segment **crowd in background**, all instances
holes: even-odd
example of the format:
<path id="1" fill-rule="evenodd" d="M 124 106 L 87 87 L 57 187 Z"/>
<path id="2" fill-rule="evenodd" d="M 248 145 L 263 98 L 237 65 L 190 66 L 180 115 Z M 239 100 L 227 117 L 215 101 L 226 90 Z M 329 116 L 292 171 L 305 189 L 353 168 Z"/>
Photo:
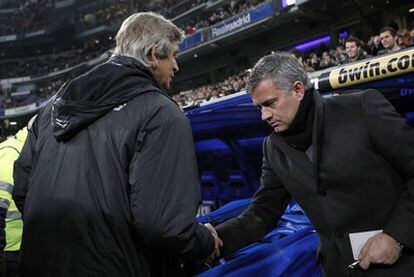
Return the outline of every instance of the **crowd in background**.
<path id="1" fill-rule="evenodd" d="M 399 50 L 414 45 L 414 26 L 409 30 L 399 30 L 398 32 L 391 28 L 384 28 L 380 34 L 371 37 L 368 42 L 364 42 L 355 37 L 351 37 L 346 40 L 342 40 L 337 47 L 333 49 L 323 45 L 306 53 L 295 49 L 290 51 L 303 65 L 308 72 L 311 72 L 346 63 L 352 62 L 352 56 L 354 61 L 391 52 L 391 48 Z M 173 97 L 181 107 L 198 105 L 207 101 L 222 97 L 243 90 L 247 77 L 247 70 L 229 77 L 217 83 L 211 84 L 206 84 L 199 87 L 175 93 Z M 72 59 L 63 59 L 59 62 L 59 58 L 51 62 L 37 63 L 37 61 L 30 64 L 26 63 L 21 65 L 23 72 L 25 67 L 33 72 L 33 67 L 39 72 L 50 72 L 62 65 L 68 67 L 76 64 L 84 60 L 86 56 L 74 54 Z M 41 99 L 49 97 L 54 94 L 63 82 L 62 79 L 49 84 L 45 84 L 32 92 L 30 97 L 25 102 L 27 105 L 31 101 L 37 101 Z M 6 95 L 1 96 L 2 108 L 8 108 L 22 105 L 22 101 L 14 101 L 11 97 Z M 97 56 L 92 54 L 94 52 L 90 50 L 84 52 L 89 54 L 90 57 Z M 7 73 L 7 69 L 3 69 L 2 76 Z M 357 46 L 352 53 L 351 45 Z M 391 38 L 386 37 L 387 34 L 391 34 Z M 71 60 L 72 64 L 66 63 Z"/>
<path id="2" fill-rule="evenodd" d="M 235 93 L 240 91 L 244 88 L 249 72 L 245 71 L 229 77 L 224 80 L 224 81 L 213 84 L 207 84 L 197 88 L 184 91 L 177 94 L 173 95 L 173 99 L 182 107 L 199 105 L 199 104 L 215 99 Z"/>
<path id="3" fill-rule="evenodd" d="M 88 30 L 99 26 L 106 25 L 113 25 L 116 21 L 121 22 L 127 17 L 130 12 L 129 7 L 126 3 L 117 3 L 103 9 L 98 10 L 91 13 L 79 15 L 79 22 L 81 25 L 82 30 Z"/>
<path id="4" fill-rule="evenodd" d="M 172 19 L 187 11 L 211 0 L 163 0 L 159 1 L 146 1 L 139 3 L 137 3 L 135 9 L 140 11 L 144 11 L 149 10 L 158 12 L 167 18 L 171 18 Z"/>
<path id="5" fill-rule="evenodd" d="M 207 15 L 202 17 L 198 16 L 179 26 L 186 32 L 187 36 L 188 35 L 193 33 L 204 28 L 211 26 L 224 20 L 230 18 L 234 16 L 248 11 L 254 7 L 264 2 L 266 0 L 232 0 L 229 4 L 225 4 Z"/>
<path id="6" fill-rule="evenodd" d="M 33 77 L 44 76 L 48 74 L 66 69 L 95 58 L 99 56 L 110 49 L 114 46 L 114 40 L 108 40 L 106 41 L 96 41 L 90 44 L 86 44 L 84 48 L 66 52 L 58 55 L 53 55 L 41 56 L 30 59 L 18 60 L 5 60 L 0 63 L 0 79 L 5 79 L 19 77 L 29 76 Z"/>
<path id="7" fill-rule="evenodd" d="M 36 102 L 45 100 L 49 98 L 55 94 L 59 89 L 69 78 L 61 78 L 51 81 L 46 81 L 38 85 L 38 87 L 32 91 L 31 90 L 29 96 L 13 96 L 13 93 L 10 92 L 5 94 L 0 94 L 0 108 L 4 109 L 11 108 L 28 105 Z"/>
<path id="8" fill-rule="evenodd" d="M 114 41 L 100 42 L 85 45 L 85 48 L 56 56 L 54 55 L 23 60 L 3 60 L 0 64 L 0 79 L 4 79 L 28 76 L 42 76 L 74 66 L 82 62 L 95 58 L 107 50 L 114 46 Z M 221 21 L 236 14 L 246 11 L 264 1 L 265 0 L 234 0 L 223 6 L 204 19 L 196 19 L 196 26 L 193 21 L 186 25 L 182 25 L 188 35 L 194 32 L 199 28 L 206 27 Z M 81 21 L 89 28 L 109 22 L 115 18 L 123 18 L 127 15 L 128 11 L 125 5 L 120 5 L 117 4 L 106 9 L 97 11 L 92 14 L 82 15 Z M 166 0 L 171 6 L 173 2 L 179 5 L 179 1 Z M 185 3 L 201 4 L 199 1 L 186 1 Z"/>
<path id="9" fill-rule="evenodd" d="M 23 7 L 14 13 L 4 13 L 0 18 L 0 36 L 25 33 L 42 29 L 46 26 L 45 10 L 50 0 L 34 0 L 30 1 L 25 1 Z M 266 0 L 232 0 L 227 4 L 223 5 L 206 15 L 201 16 L 197 16 L 179 25 L 188 35 L 203 28 L 208 27 L 240 13 L 245 12 Z M 111 24 L 116 20 L 121 21 L 131 12 L 128 2 L 121 2 L 91 13 L 79 15 L 79 22 L 82 29 L 87 30 L 99 26 L 107 24 Z M 158 12 L 167 18 L 173 18 L 187 11 L 204 3 L 213 2 L 210 0 L 186 0 L 182 1 L 176 0 L 163 0 L 161 1 L 150 1 L 141 3 L 137 3 L 134 9 L 138 11 L 150 10 Z"/>
<path id="10" fill-rule="evenodd" d="M 409 30 L 400 29 L 397 33 L 393 28 L 388 27 L 382 30 L 380 34 L 371 37 L 368 42 L 364 42 L 355 37 L 351 37 L 346 40 L 342 40 L 339 45 L 333 49 L 323 45 L 306 53 L 293 48 L 290 52 L 303 64 L 307 72 L 311 72 L 354 61 L 391 52 L 400 50 L 414 45 L 414 26 Z M 206 84 L 199 87 L 177 93 L 173 97 L 178 104 L 183 107 L 197 105 L 207 101 L 225 96 L 240 91 L 244 88 L 247 77 L 247 71 L 231 76 L 217 83 L 211 84 Z M 40 63 L 39 60 L 31 61 L 25 61 L 18 65 L 20 72 L 24 77 L 24 72 L 34 72 L 38 75 L 49 73 L 59 69 L 72 66 L 91 58 L 99 55 L 107 48 L 98 46 L 92 46 L 81 53 L 73 52 L 69 53 L 68 56 L 52 60 L 46 60 Z M 57 81 L 39 88 L 33 91 L 25 103 L 49 97 L 54 94 L 63 82 Z M 8 94 L 1 96 L 2 108 L 8 108 L 22 105 L 24 102 L 14 101 Z M 11 74 L 10 67 L 3 67 L 0 71 L 1 76 L 7 76 Z M 350 47 L 352 45 L 356 47 L 353 51 Z M 392 37 L 387 37 L 388 33 Z"/>
<path id="11" fill-rule="evenodd" d="M 363 59 L 369 57 L 396 51 L 414 45 L 414 25 L 409 30 L 401 29 L 397 31 L 391 28 L 387 30 L 391 38 L 384 37 L 382 33 L 371 37 L 369 41 L 365 42 L 353 37 L 340 41 L 339 46 L 333 49 L 323 45 L 306 53 L 292 48 L 291 53 L 302 63 L 307 72 L 311 72 L 325 69 L 330 67 Z M 91 44 L 87 44 L 85 48 L 71 51 L 55 56 L 47 56 L 17 61 L 9 60 L 2 60 L 0 68 L 0 79 L 28 76 L 42 76 L 74 66 L 97 57 L 115 45 L 113 39 L 103 42 L 97 41 Z M 240 91 L 244 88 L 247 75 L 244 71 L 213 84 L 205 84 L 199 87 L 177 93 L 172 97 L 183 107 L 196 105 Z M 266 0 L 232 0 L 216 9 L 203 18 L 197 17 L 181 26 L 190 34 L 202 28 L 210 26 L 237 14 L 244 12 L 260 4 Z M 172 18 L 198 5 L 213 1 L 201 0 L 162 0 L 141 3 L 134 9 L 147 10 L 157 10 L 168 18 Z M 12 91 L 4 92 L 0 95 L 1 108 L 9 108 L 23 105 L 49 97 L 54 94 L 64 81 L 60 80 L 40 85 L 25 99 L 18 101 L 11 96 Z M 34 27 L 39 18 L 39 13 L 46 7 L 48 0 L 25 1 L 23 12 L 26 16 L 21 18 L 21 24 L 16 25 L 3 23 L 4 17 L 0 20 L 1 34 L 7 30 L 3 26 L 18 28 L 14 31 L 28 30 Z M 128 13 L 128 5 L 124 3 L 114 5 L 94 13 L 79 16 L 89 28 L 109 22 L 115 18 L 124 18 Z M 392 47 L 386 45 L 392 43 Z M 398 25 L 393 27 L 398 29 Z"/>
<path id="12" fill-rule="evenodd" d="M 115 45 L 113 41 L 88 44 L 84 48 L 57 56 L 40 57 L 36 58 L 16 61 L 12 60 L 3 60 L 0 65 L 0 79 L 4 79 L 27 76 L 41 76 L 68 68 L 98 56 Z M 234 15 L 244 12 L 259 4 L 265 0 L 234 0 L 224 5 L 204 19 L 197 18 L 192 22 L 182 25 L 183 29 L 187 34 L 191 34 L 200 28 L 207 27 Z M 115 19 L 122 19 L 127 15 L 128 11 L 126 4 L 115 4 L 105 9 L 96 11 L 96 12 L 80 16 L 80 20 L 86 29 L 101 25 L 109 22 Z M 193 1 L 163 0 L 168 7 L 173 7 L 183 3 L 192 3 L 192 5 L 199 5 L 202 1 Z M 43 7 L 47 0 L 38 0 L 35 4 Z M 149 3 L 158 3 L 152 1 Z M 166 6 L 161 9 L 165 10 Z"/>
<path id="13" fill-rule="evenodd" d="M 382 29 L 378 35 L 372 36 L 368 42 L 364 42 L 352 36 L 347 39 L 342 40 L 336 48 L 330 48 L 326 45 L 322 44 L 321 46 L 306 53 L 296 49 L 289 50 L 302 64 L 307 72 L 312 72 L 325 69 L 331 67 L 356 61 L 371 57 L 398 51 L 405 48 L 414 46 L 414 23 L 410 30 L 400 29 L 397 31 L 391 27 L 386 27 Z M 176 101 L 183 107 L 188 106 L 196 105 L 215 98 L 224 96 L 239 91 L 244 88 L 247 74 L 241 73 L 227 78 L 225 81 L 214 84 L 207 84 L 197 88 L 181 92 L 173 96 Z M 237 90 L 232 90 L 231 86 L 236 83 Z M 356 46 L 356 49 L 352 49 L 351 46 Z"/>
<path id="14" fill-rule="evenodd" d="M 1 14 L 0 19 L 0 36 L 16 34 L 20 34 L 27 33 L 38 30 L 44 28 L 46 23 L 45 14 L 46 7 L 49 1 L 47 0 L 38 0 L 34 1 L 25 1 L 21 9 L 21 10 L 11 13 Z"/>

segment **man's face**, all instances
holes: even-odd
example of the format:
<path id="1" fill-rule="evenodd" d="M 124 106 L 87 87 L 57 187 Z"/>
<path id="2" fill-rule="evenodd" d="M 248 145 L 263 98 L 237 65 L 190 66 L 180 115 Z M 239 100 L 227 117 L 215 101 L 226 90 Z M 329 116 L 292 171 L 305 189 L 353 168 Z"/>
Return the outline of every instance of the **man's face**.
<path id="1" fill-rule="evenodd" d="M 356 43 L 357 42 L 350 41 L 352 42 L 346 42 L 346 51 L 347 55 L 351 58 L 353 58 L 357 57 L 359 49 L 359 48 Z"/>
<path id="2" fill-rule="evenodd" d="M 385 49 L 391 49 L 393 48 L 395 43 L 396 43 L 397 36 L 393 37 L 389 31 L 386 31 L 380 34 L 381 42 Z"/>
<path id="3" fill-rule="evenodd" d="M 303 84 L 295 81 L 294 88 L 296 83 L 302 84 L 302 88 L 300 92 L 293 88 L 292 89 L 292 95 L 287 95 L 280 89 L 276 86 L 272 80 L 268 79 L 260 82 L 251 93 L 254 104 L 260 108 L 262 120 L 267 122 L 274 130 L 276 132 L 283 132 L 290 126 L 298 110 L 300 102 L 303 98 L 304 93 Z"/>
<path id="4" fill-rule="evenodd" d="M 153 67 L 153 72 L 155 76 L 161 85 L 167 89 L 169 89 L 171 85 L 172 80 L 174 77 L 174 73 L 178 71 L 179 70 L 178 65 L 176 60 L 177 54 L 178 56 L 179 48 L 178 43 L 174 42 L 172 45 L 171 51 L 168 56 L 162 59 L 158 59 L 158 65 Z"/>

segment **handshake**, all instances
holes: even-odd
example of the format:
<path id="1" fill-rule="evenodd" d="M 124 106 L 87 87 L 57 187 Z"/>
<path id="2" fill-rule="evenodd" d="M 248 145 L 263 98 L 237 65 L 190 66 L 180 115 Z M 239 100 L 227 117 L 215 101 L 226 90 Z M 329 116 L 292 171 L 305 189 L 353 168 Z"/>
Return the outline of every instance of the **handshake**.
<path id="1" fill-rule="evenodd" d="M 222 241 L 219 237 L 216 231 L 212 225 L 208 223 L 204 224 L 204 226 L 208 228 L 211 232 L 211 233 L 215 240 L 215 249 L 208 259 L 209 261 L 214 259 L 220 256 L 220 248 L 223 247 L 223 243 Z"/>

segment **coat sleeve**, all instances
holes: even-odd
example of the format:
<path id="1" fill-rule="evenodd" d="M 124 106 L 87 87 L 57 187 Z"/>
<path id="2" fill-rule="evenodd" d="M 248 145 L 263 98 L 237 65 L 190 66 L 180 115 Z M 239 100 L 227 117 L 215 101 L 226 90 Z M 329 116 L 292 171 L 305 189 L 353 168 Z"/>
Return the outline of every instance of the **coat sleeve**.
<path id="1" fill-rule="evenodd" d="M 403 188 L 393 213 L 383 231 L 388 234 L 398 241 L 414 250 L 414 151 L 414 129 L 398 114 L 390 103 L 377 91 L 372 90 L 366 92 L 362 98 L 362 107 L 369 131 L 371 139 L 376 148 L 384 158 L 398 170 L 406 182 L 406 187 Z"/>
<path id="2" fill-rule="evenodd" d="M 29 131 L 26 140 L 18 159 L 14 162 L 14 171 L 13 175 L 14 179 L 13 199 L 18 209 L 24 218 L 24 207 L 25 203 L 26 195 L 28 188 L 29 179 L 32 168 L 32 164 L 35 156 L 35 147 L 37 139 L 38 118 L 37 117 Z"/>
<path id="3" fill-rule="evenodd" d="M 267 157 L 266 144 L 269 144 L 268 137 L 264 143 L 264 154 L 262 167 L 261 186 L 254 196 L 252 202 L 246 210 L 239 216 L 229 220 L 217 226 L 216 229 L 223 242 L 223 246 L 222 253 L 225 255 L 230 253 L 247 245 L 257 241 L 274 228 L 275 228 L 280 218 L 283 214 L 291 198 L 289 194 L 284 187 L 276 174 L 271 167 Z"/>
<path id="4" fill-rule="evenodd" d="M 214 239 L 209 230 L 196 220 L 196 214 L 200 199 L 200 189 L 197 165 L 191 129 L 187 119 L 175 105 L 161 108 L 153 115 L 146 126 L 140 132 L 138 136 L 136 150 L 129 167 L 130 202 L 133 224 L 139 235 L 149 247 L 153 246 L 157 249 L 162 249 L 171 254 L 178 254 L 187 259 L 204 259 L 211 255 L 214 249 Z"/>

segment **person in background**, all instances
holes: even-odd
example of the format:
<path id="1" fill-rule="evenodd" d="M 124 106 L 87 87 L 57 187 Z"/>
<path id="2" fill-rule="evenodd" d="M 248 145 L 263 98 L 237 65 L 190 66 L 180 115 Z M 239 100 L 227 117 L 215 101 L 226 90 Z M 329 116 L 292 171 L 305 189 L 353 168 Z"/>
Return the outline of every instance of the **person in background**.
<path id="1" fill-rule="evenodd" d="M 374 35 L 376 36 L 372 36 L 368 42 L 369 52 L 372 56 L 374 56 L 378 55 L 378 52 L 385 49 L 381 43 L 381 39 L 379 35 Z"/>
<path id="2" fill-rule="evenodd" d="M 21 214 L 18 210 L 15 203 L 12 198 L 12 193 L 14 184 L 13 175 L 13 170 L 14 162 L 18 157 L 25 142 L 28 132 L 36 116 L 34 116 L 25 127 L 18 131 L 16 134 L 9 137 L 4 142 L 0 143 L 0 195 L 3 205 L 0 209 L 4 209 L 6 204 L 9 204 L 5 217 L 1 219 L 1 225 L 5 224 L 5 239 L 4 254 L 5 270 L 1 270 L 5 272 L 7 277 L 17 276 L 17 271 L 19 252 L 21 242 L 23 225 Z"/>
<path id="3" fill-rule="evenodd" d="M 332 59 L 332 57 L 328 51 L 325 51 L 322 53 L 322 57 L 319 68 L 322 69 L 324 69 L 332 67 L 338 64 Z"/>
<path id="4" fill-rule="evenodd" d="M 308 72 L 314 72 L 315 70 L 311 67 L 308 64 L 304 63 L 305 56 L 303 51 L 294 48 L 290 50 L 289 49 L 289 53 L 291 53 L 298 61 L 304 68 L 305 71 Z"/>
<path id="5" fill-rule="evenodd" d="M 402 48 L 398 43 L 398 36 L 397 32 L 394 28 L 390 27 L 385 27 L 380 30 L 381 45 L 382 44 L 384 48 L 384 50 L 382 50 L 378 51 L 377 55 L 381 55 L 391 53 L 393 53 L 401 50 Z"/>
<path id="6" fill-rule="evenodd" d="M 361 41 L 357 38 L 353 37 L 351 37 L 347 39 L 345 43 L 346 53 L 347 54 L 343 62 L 344 64 L 353 62 L 365 59 L 366 58 L 370 56 L 365 55 L 363 50 L 362 47 Z"/>

